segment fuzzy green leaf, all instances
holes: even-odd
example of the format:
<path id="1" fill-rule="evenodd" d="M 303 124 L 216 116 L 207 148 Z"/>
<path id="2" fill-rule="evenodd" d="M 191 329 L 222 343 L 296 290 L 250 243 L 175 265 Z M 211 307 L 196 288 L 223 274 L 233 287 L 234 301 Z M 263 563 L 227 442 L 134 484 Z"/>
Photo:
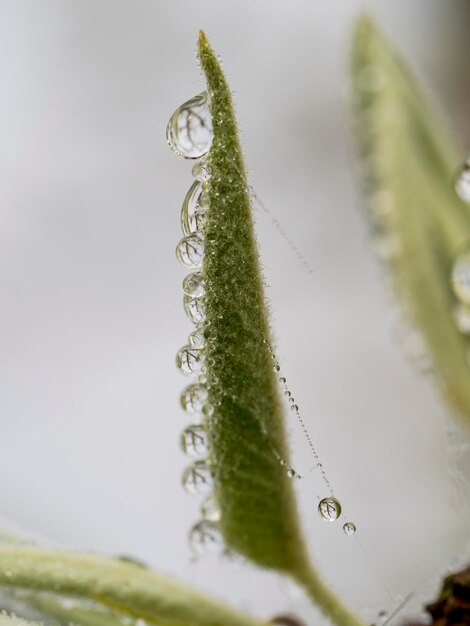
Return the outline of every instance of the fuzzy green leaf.
<path id="1" fill-rule="evenodd" d="M 262 622 L 233 610 L 194 591 L 134 564 L 87 554 L 73 554 L 47 551 L 31 548 L 18 548 L 0 547 L 0 587 L 38 591 L 48 591 L 67 596 L 90 599 L 125 614 L 164 626 L 261 626 Z"/>
<path id="2" fill-rule="evenodd" d="M 357 131 L 366 177 L 366 190 L 370 198 L 370 218 L 376 240 L 392 271 L 396 291 L 412 320 L 425 339 L 443 392 L 452 406 L 470 422 L 470 395 L 469 338 L 458 331 L 453 320 L 453 314 L 457 301 L 451 286 L 451 273 L 454 259 L 470 242 L 470 208 L 456 196 L 453 187 L 454 174 L 459 161 L 442 126 L 418 87 L 415 79 L 369 18 L 363 16 L 357 24 L 352 50 L 352 74 L 353 102 Z"/>
<path id="3" fill-rule="evenodd" d="M 253 228 L 251 201 L 230 90 L 217 58 L 202 31 L 198 43 L 198 54 L 207 83 L 213 127 L 213 141 L 206 161 L 212 176 L 205 187 L 208 200 L 204 224 L 204 256 L 203 271 L 205 286 L 206 339 L 205 351 L 209 400 L 215 411 L 206 421 L 209 443 L 209 459 L 215 487 L 215 495 L 221 509 L 221 528 L 227 544 L 259 565 L 287 573 L 301 583 L 323 613 L 340 626 L 361 624 L 325 586 L 311 566 L 301 534 L 291 479 L 287 477 L 288 453 L 281 398 L 271 350 L 271 336 L 263 289 L 258 250 Z"/>

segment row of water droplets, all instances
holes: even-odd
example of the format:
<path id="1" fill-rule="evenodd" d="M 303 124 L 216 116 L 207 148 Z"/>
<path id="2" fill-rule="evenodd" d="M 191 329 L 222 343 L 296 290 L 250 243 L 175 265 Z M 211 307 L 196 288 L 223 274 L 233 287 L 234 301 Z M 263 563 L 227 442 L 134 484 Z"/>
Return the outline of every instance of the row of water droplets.
<path id="1" fill-rule="evenodd" d="M 288 405 L 291 413 L 294 414 L 301 429 L 313 456 L 315 463 L 313 467 L 308 471 L 319 470 L 322 479 L 329 493 L 328 496 L 321 498 L 317 495 L 318 501 L 317 510 L 321 519 L 328 522 L 334 522 L 342 515 L 342 506 L 339 500 L 335 496 L 332 487 L 314 444 L 306 425 L 303 419 L 298 405 L 291 391 L 288 386 L 286 377 L 282 374 L 280 364 L 268 341 L 265 340 L 269 350 L 273 363 L 273 370 L 278 376 L 278 381 L 281 387 L 282 394 Z M 301 480 L 305 477 L 300 474 L 292 467 L 275 451 L 274 451 L 279 463 L 286 468 L 287 475 L 289 478 Z M 356 532 L 356 526 L 352 521 L 347 521 L 342 526 L 343 532 L 347 535 L 354 535 Z"/>
<path id="2" fill-rule="evenodd" d="M 188 493 L 206 496 L 200 507 L 201 519 L 190 529 L 189 542 L 195 555 L 222 549 L 223 541 L 219 528 L 220 510 L 212 493 L 212 479 L 210 465 L 207 459 L 207 435 L 203 420 L 212 414 L 213 408 L 208 401 L 208 393 L 204 351 L 205 333 L 204 279 L 202 269 L 204 250 L 203 226 L 207 207 L 206 184 L 210 177 L 209 169 L 204 159 L 210 148 L 212 140 L 212 125 L 207 93 L 203 92 L 181 105 L 170 118 L 167 128 L 167 142 L 174 152 L 183 158 L 197 160 L 192 170 L 194 181 L 184 199 L 181 212 L 181 224 L 183 236 L 176 248 L 176 255 L 181 264 L 192 271 L 183 280 L 183 299 L 184 309 L 194 328 L 189 335 L 187 344 L 178 351 L 175 362 L 181 373 L 193 380 L 184 389 L 180 398 L 182 408 L 191 419 L 191 423 L 183 430 L 180 440 L 181 450 L 193 461 L 183 472 L 182 483 Z"/>
<path id="3" fill-rule="evenodd" d="M 470 335 L 470 244 L 458 254 L 453 265 L 451 277 L 451 282 L 454 294 L 456 296 L 457 302 L 452 313 L 453 320 L 458 330 L 465 335 Z M 457 194 L 464 202 L 470 203 L 470 158 L 458 169 L 454 182 L 454 187 Z M 467 360 L 470 366 L 470 351 Z"/>

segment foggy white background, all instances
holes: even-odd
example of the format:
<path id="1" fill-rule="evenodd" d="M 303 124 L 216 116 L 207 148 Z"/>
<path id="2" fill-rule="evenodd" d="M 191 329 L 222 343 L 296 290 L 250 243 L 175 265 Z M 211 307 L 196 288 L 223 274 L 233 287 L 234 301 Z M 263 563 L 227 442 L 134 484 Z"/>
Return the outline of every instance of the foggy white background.
<path id="1" fill-rule="evenodd" d="M 361 9 L 369 7 L 435 95 L 465 157 L 470 147 L 468 45 L 470 6 L 466 0 L 444 2 L 426 0 L 359 2 L 172 0 L 0 0 L 0 514 L 11 523 L 55 544 L 135 557 L 265 617 L 283 609 L 296 610 L 317 624 L 319 618 L 278 577 L 210 558 L 192 564 L 185 535 L 197 517 L 199 500 L 184 494 L 179 480 L 186 461 L 178 447 L 178 435 L 188 421 L 179 408 L 178 395 L 185 382 L 173 363 L 191 327 L 182 310 L 182 271 L 173 252 L 180 235 L 179 210 L 191 181 L 190 166 L 167 148 L 163 134 L 170 114 L 179 104 L 204 88 L 194 55 L 198 29 L 203 28 L 219 54 L 233 89 L 252 184 L 315 269 L 309 276 L 263 213 L 256 215 L 281 365 L 312 434 L 329 477 L 361 541 L 393 597 L 418 589 L 425 596 L 451 563 L 468 561 L 469 491 L 463 480 L 470 467 L 469 453 L 456 448 L 465 440 L 432 385 L 408 363 L 398 337 L 405 332 L 386 292 L 380 266 L 370 252 L 360 198 L 346 102 L 347 55 L 352 22 Z M 306 533 L 319 570 L 344 599 L 373 622 L 376 609 L 393 607 L 355 539 L 342 535 L 340 524 L 324 524 L 315 513 L 318 484 L 314 478 L 297 484 Z M 290 420 L 295 466 L 302 472 L 313 464 L 297 425 Z"/>

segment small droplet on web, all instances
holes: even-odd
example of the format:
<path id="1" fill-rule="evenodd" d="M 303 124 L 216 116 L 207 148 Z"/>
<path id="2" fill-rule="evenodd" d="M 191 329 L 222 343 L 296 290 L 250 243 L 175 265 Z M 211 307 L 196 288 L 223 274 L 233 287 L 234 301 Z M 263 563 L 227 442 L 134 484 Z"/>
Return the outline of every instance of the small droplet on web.
<path id="1" fill-rule="evenodd" d="M 183 430 L 180 439 L 181 450 L 187 455 L 193 457 L 203 457 L 207 452 L 207 436 L 204 427 L 200 424 L 192 424 Z"/>
<path id="2" fill-rule="evenodd" d="M 280 371 L 280 367 L 278 363 L 276 363 L 273 367 L 273 371 L 275 372 L 279 372 Z"/>
<path id="3" fill-rule="evenodd" d="M 352 535 L 356 533 L 356 525 L 352 522 L 346 522 L 343 526 L 343 530 L 346 535 Z"/>
<path id="4" fill-rule="evenodd" d="M 201 349 L 189 346 L 185 346 L 177 353 L 176 364 L 179 370 L 186 376 L 196 375 L 201 371 L 204 361 L 204 355 Z"/>
<path id="5" fill-rule="evenodd" d="M 192 527 L 189 534 L 189 542 L 191 550 L 197 555 L 204 555 L 202 554 L 217 552 L 223 548 L 224 544 L 222 535 L 216 523 L 208 520 L 201 520 Z"/>
<path id="6" fill-rule="evenodd" d="M 183 233 L 186 236 L 197 233 L 201 234 L 203 227 L 207 205 L 207 198 L 203 186 L 201 182 L 195 181 L 190 188 L 184 199 L 181 211 L 181 225 Z"/>
<path id="7" fill-rule="evenodd" d="M 459 331 L 463 334 L 470 334 L 470 306 L 460 303 L 454 307 L 452 315 L 455 325 Z"/>
<path id="8" fill-rule="evenodd" d="M 320 516 L 323 520 L 331 522 L 336 520 L 341 514 L 341 504 L 336 498 L 332 497 L 328 497 L 321 500 L 318 505 L 318 511 Z"/>
<path id="9" fill-rule="evenodd" d="M 458 170 L 454 180 L 454 187 L 455 191 L 460 198 L 465 202 L 470 203 L 470 160 L 468 160 L 462 164 Z"/>
<path id="10" fill-rule="evenodd" d="M 221 518 L 221 512 L 218 504 L 213 494 L 210 494 L 203 502 L 201 506 L 201 514 L 204 519 L 208 521 L 215 522 L 219 522 Z"/>
<path id="11" fill-rule="evenodd" d="M 287 382 L 285 377 L 281 377 L 280 376 L 279 381 L 281 384 L 285 384 Z"/>
<path id="12" fill-rule="evenodd" d="M 294 478 L 296 476 L 296 472 L 293 468 L 289 468 L 287 471 L 287 476 L 290 478 Z"/>
<path id="13" fill-rule="evenodd" d="M 204 253 L 204 246 L 202 238 L 198 235 L 190 235 L 180 240 L 176 249 L 176 255 L 181 264 L 189 268 L 193 268 L 197 269 L 201 267 Z"/>
<path id="14" fill-rule="evenodd" d="M 180 402 L 183 409 L 188 413 L 192 414 L 200 412 L 207 399 L 208 395 L 207 389 L 201 384 L 196 383 L 188 386 L 184 389 L 180 397 Z"/>
<path id="15" fill-rule="evenodd" d="M 204 295 L 204 280 L 200 272 L 194 272 L 189 274 L 184 278 L 183 283 L 183 290 L 185 294 L 194 298 L 199 298 Z"/>
<path id="16" fill-rule="evenodd" d="M 202 323 L 205 319 L 205 310 L 204 303 L 203 299 L 199 298 L 195 298 L 187 295 L 184 295 L 183 303 L 185 312 L 188 317 L 193 324 L 198 325 Z"/>
<path id="17" fill-rule="evenodd" d="M 192 169 L 192 174 L 195 179 L 202 182 L 206 182 L 210 179 L 211 175 L 209 166 L 205 160 L 202 160 L 196 163 L 195 163 Z"/>
<path id="18" fill-rule="evenodd" d="M 287 391 L 284 391 L 284 396 L 288 398 L 292 395 L 290 391 L 289 390 L 285 390 Z"/>
<path id="19" fill-rule="evenodd" d="M 292 404 L 290 408 L 292 412 L 298 412 L 299 410 L 299 409 L 298 405 L 294 404 Z"/>
<path id="20" fill-rule="evenodd" d="M 182 477 L 182 483 L 185 490 L 191 494 L 199 494 L 210 493 L 212 486 L 212 477 L 208 466 L 205 460 L 200 460 L 195 462 L 184 470 Z"/>
<path id="21" fill-rule="evenodd" d="M 466 304 L 470 304 L 470 252 L 466 252 L 459 255 L 455 261 L 453 266 L 451 279 L 453 290 L 457 298 L 462 302 Z"/>
<path id="22" fill-rule="evenodd" d="M 171 117 L 167 125 L 166 138 L 169 145 L 176 154 L 187 159 L 197 159 L 203 156 L 209 151 L 212 141 L 212 121 L 209 109 L 207 92 L 202 92 L 181 105 L 176 110 Z"/>

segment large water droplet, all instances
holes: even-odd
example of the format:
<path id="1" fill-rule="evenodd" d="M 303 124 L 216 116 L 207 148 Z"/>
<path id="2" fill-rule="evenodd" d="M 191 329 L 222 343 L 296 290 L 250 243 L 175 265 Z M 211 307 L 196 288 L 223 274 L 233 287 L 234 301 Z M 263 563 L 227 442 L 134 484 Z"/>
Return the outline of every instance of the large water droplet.
<path id="1" fill-rule="evenodd" d="M 204 321 L 205 317 L 205 309 L 203 300 L 186 295 L 185 294 L 183 302 L 185 311 L 188 317 L 195 325 L 199 325 Z"/>
<path id="2" fill-rule="evenodd" d="M 192 169 L 192 174 L 195 179 L 202 182 L 207 182 L 211 177 L 211 172 L 208 164 L 205 159 L 204 159 L 196 163 L 195 163 Z"/>
<path id="3" fill-rule="evenodd" d="M 182 480 L 183 487 L 187 492 L 192 494 L 209 493 L 212 487 L 212 476 L 205 460 L 198 460 L 188 467 L 187 467 L 183 473 Z"/>
<path id="4" fill-rule="evenodd" d="M 318 507 L 318 511 L 322 519 L 326 520 L 331 522 L 336 520 L 340 516 L 341 512 L 341 505 L 339 501 L 335 498 L 331 496 L 323 499 L 319 502 Z"/>
<path id="5" fill-rule="evenodd" d="M 454 292 L 458 299 L 466 304 L 470 304 L 470 252 L 466 252 L 458 256 L 454 264 L 452 272 L 452 284 Z"/>
<path id="6" fill-rule="evenodd" d="M 194 272 L 189 274 L 184 278 L 183 283 L 183 290 L 186 295 L 191 296 L 195 298 L 201 297 L 204 293 L 204 280 L 200 272 Z"/>
<path id="7" fill-rule="evenodd" d="M 204 456 L 207 452 L 207 436 L 204 427 L 200 424 L 192 424 L 184 429 L 181 435 L 180 442 L 181 448 L 186 455 L 196 457 Z"/>
<path id="8" fill-rule="evenodd" d="M 189 543 L 192 550 L 195 554 L 201 555 L 210 552 L 217 552 L 222 548 L 224 544 L 222 535 L 218 527 L 214 522 L 207 520 L 202 520 L 193 526 L 189 534 Z"/>
<path id="9" fill-rule="evenodd" d="M 457 172 L 454 183 L 454 187 L 457 194 L 464 202 L 470 203 L 470 159 L 462 165 Z"/>
<path id="10" fill-rule="evenodd" d="M 216 500 L 211 493 L 204 501 L 201 506 L 201 511 L 202 517 L 206 520 L 213 522 L 219 522 L 221 518 L 221 512 L 218 504 Z"/>
<path id="11" fill-rule="evenodd" d="M 352 535 L 356 533 L 356 525 L 352 522 L 346 522 L 343 526 L 343 530 L 345 534 L 350 535 Z"/>
<path id="12" fill-rule="evenodd" d="M 201 233 L 205 217 L 205 213 L 207 206 L 207 199 L 201 182 L 196 181 L 191 186 L 183 202 L 181 213 L 181 226 L 184 234 L 189 235 L 195 233 Z"/>
<path id="13" fill-rule="evenodd" d="M 180 398 L 182 408 L 187 412 L 191 414 L 199 413 L 207 400 L 208 396 L 208 390 L 202 385 L 197 383 L 187 386 L 183 391 Z"/>
<path id="14" fill-rule="evenodd" d="M 201 267 L 204 253 L 204 247 L 202 238 L 198 235 L 190 235 L 180 240 L 176 249 L 176 254 L 177 258 L 184 266 L 197 269 Z"/>
<path id="15" fill-rule="evenodd" d="M 204 361 L 203 350 L 189 346 L 185 346 L 177 353 L 176 362 L 178 369 L 184 374 L 188 376 L 197 374 L 201 371 Z"/>
<path id="16" fill-rule="evenodd" d="M 455 306 L 453 313 L 453 319 L 456 326 L 459 331 L 464 334 L 470 334 L 470 307 L 464 304 L 460 303 Z"/>
<path id="17" fill-rule="evenodd" d="M 169 145 L 174 151 L 178 155 L 188 159 L 197 159 L 203 156 L 209 151 L 212 140 L 212 121 L 208 105 L 208 99 L 207 92 L 203 92 L 184 103 L 174 112 L 167 125 L 166 137 Z"/>

